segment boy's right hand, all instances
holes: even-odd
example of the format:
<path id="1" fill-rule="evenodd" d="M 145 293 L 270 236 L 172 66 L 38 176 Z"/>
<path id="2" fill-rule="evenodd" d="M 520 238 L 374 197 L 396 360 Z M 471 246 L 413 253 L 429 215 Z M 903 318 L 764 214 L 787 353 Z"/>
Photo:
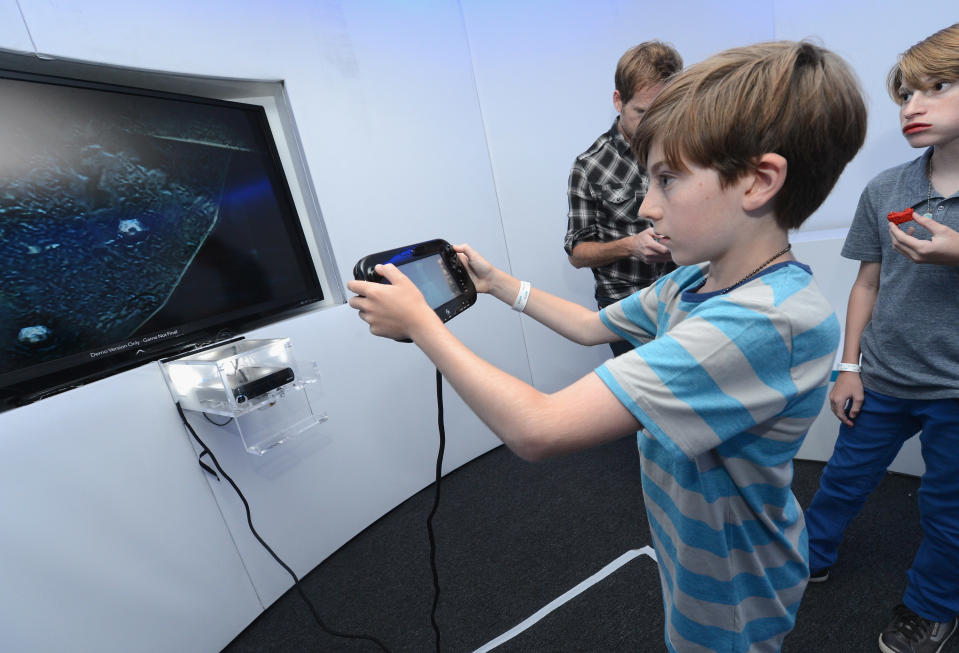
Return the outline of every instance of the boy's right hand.
<path id="1" fill-rule="evenodd" d="M 453 250 L 457 252 L 461 263 L 465 266 L 478 293 L 489 293 L 492 286 L 493 278 L 497 269 L 485 259 L 474 249 L 469 244 L 458 244 L 453 246 Z"/>
<path id="2" fill-rule="evenodd" d="M 864 401 L 864 392 L 860 374 L 853 372 L 839 372 L 835 383 L 829 395 L 830 406 L 832 411 L 840 420 L 844 424 L 850 427 L 854 426 L 853 420 L 857 417 Z"/>
<path id="3" fill-rule="evenodd" d="M 904 231 L 901 226 L 890 223 L 889 232 L 893 249 L 916 263 L 923 263 L 955 266 L 959 266 L 959 233 L 947 226 L 937 221 L 914 212 L 913 221 L 918 225 L 926 229 L 932 236 L 929 240 L 914 237 L 915 227 L 911 226 Z"/>

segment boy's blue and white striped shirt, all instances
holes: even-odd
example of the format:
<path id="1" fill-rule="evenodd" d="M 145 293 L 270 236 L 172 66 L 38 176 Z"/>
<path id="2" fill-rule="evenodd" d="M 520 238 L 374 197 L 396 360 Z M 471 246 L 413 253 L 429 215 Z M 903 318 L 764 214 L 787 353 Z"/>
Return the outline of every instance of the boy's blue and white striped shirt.
<path id="1" fill-rule="evenodd" d="M 673 651 L 756 652 L 778 650 L 792 626 L 808 577 L 806 532 L 801 510 L 791 491 L 792 459 L 823 404 L 839 338 L 839 324 L 833 310 L 812 279 L 809 268 L 793 261 L 773 266 L 728 294 L 694 292 L 704 281 L 707 267 L 682 267 L 642 291 L 600 312 L 603 323 L 637 347 L 595 371 L 644 427 L 638 435 L 646 508 L 659 560 L 665 602 L 667 646 Z"/>

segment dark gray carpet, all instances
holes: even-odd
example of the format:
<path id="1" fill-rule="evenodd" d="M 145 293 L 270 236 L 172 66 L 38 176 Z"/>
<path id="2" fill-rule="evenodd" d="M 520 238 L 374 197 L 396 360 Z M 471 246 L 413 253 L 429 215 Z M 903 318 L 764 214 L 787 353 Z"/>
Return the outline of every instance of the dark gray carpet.
<path id="1" fill-rule="evenodd" d="M 443 652 L 470 652 L 504 633 L 629 550 L 651 544 L 642 501 L 634 437 L 598 449 L 535 465 L 522 462 L 502 446 L 446 476 L 441 487 L 441 504 L 435 520 L 441 593 L 437 615 Z M 433 651 L 435 644 L 430 619 L 433 594 L 425 523 L 434 498 L 430 487 L 406 501 L 341 548 L 301 581 L 326 625 L 339 631 L 373 635 L 395 653 Z M 917 500 L 918 479 L 889 474 L 850 528 L 831 579 L 806 591 L 796 628 L 787 638 L 783 653 L 856 653 L 876 650 L 876 640 L 905 588 L 905 572 L 919 542 Z M 661 595 L 654 561 L 641 555 L 564 605 L 515 638 L 497 648 L 496 653 L 612 651 L 664 652 Z M 297 593 L 291 589 L 225 648 L 226 653 L 378 651 L 372 643 L 333 637 L 322 631 Z M 822 463 L 797 461 L 794 491 L 804 507 L 817 488 Z M 942 653 L 959 652 L 959 636 Z"/>

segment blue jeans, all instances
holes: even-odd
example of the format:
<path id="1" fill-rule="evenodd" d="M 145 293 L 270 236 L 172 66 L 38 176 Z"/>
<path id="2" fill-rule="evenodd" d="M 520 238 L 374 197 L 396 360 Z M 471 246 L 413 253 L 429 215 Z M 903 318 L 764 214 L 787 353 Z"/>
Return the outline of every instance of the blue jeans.
<path id="1" fill-rule="evenodd" d="M 922 477 L 918 498 L 923 539 L 907 575 L 908 583 L 903 603 L 922 617 L 940 622 L 951 620 L 959 611 L 959 399 L 913 400 L 898 399 L 865 390 L 865 400 L 853 427 L 841 425 L 835 449 L 822 475 L 819 488 L 805 514 L 809 539 L 810 568 L 816 570 L 833 566 L 844 531 L 882 479 L 904 442 L 920 431 L 921 451 L 926 470 Z"/>

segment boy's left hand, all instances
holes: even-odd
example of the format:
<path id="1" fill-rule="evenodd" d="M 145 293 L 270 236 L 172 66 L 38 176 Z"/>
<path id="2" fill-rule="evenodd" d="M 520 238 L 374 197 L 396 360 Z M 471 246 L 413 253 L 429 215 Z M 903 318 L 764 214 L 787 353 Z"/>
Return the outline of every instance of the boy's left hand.
<path id="1" fill-rule="evenodd" d="M 410 339 L 415 327 L 431 319 L 438 319 L 415 284 L 393 264 L 375 266 L 375 272 L 387 280 L 389 284 L 355 280 L 347 282 L 347 288 L 357 295 L 349 299 L 349 305 L 358 310 L 359 317 L 370 325 L 370 331 L 373 335 L 400 340 Z"/>
<path id="2" fill-rule="evenodd" d="M 947 226 L 914 212 L 913 221 L 927 230 L 932 234 L 931 240 L 925 240 L 912 237 L 916 227 L 909 227 L 907 231 L 894 224 L 889 223 L 889 231 L 894 250 L 905 256 L 915 263 L 926 263 L 959 266 L 959 233 Z"/>

